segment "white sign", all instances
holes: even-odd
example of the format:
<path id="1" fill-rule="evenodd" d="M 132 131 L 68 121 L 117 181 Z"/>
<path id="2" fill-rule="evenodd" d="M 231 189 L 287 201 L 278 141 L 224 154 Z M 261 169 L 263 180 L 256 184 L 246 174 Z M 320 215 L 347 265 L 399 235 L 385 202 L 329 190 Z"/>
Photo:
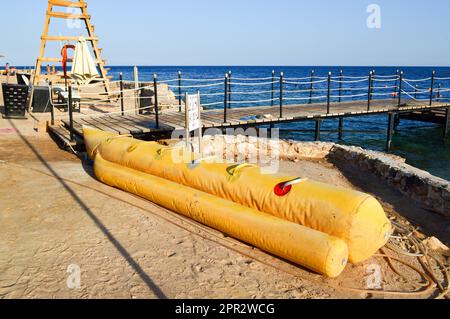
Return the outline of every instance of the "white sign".
<path id="1" fill-rule="evenodd" d="M 190 95 L 186 92 L 185 102 L 186 100 L 185 106 L 186 104 L 185 112 L 186 122 L 185 126 L 186 132 L 186 139 L 187 147 L 192 146 L 190 142 L 191 136 L 191 132 L 198 131 L 199 145 L 199 153 L 202 153 L 202 135 L 203 131 L 201 117 L 201 103 L 200 94 L 198 93 L 194 95 Z"/>
<path id="2" fill-rule="evenodd" d="M 194 94 L 196 95 L 187 95 L 187 130 L 190 132 L 195 131 L 201 129 L 202 125 L 201 123 L 200 106 L 200 98 L 199 94 Z"/>

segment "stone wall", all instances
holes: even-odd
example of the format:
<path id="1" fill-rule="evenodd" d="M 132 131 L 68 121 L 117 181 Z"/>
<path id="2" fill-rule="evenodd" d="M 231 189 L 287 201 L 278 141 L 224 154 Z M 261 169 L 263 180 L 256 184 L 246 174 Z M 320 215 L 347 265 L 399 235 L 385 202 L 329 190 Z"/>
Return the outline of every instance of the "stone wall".
<path id="1" fill-rule="evenodd" d="M 327 157 L 332 160 L 343 161 L 363 171 L 370 172 L 393 187 L 397 189 L 405 195 L 423 205 L 429 209 L 450 218 L 450 182 L 434 176 L 427 172 L 406 164 L 404 159 L 378 152 L 365 150 L 361 148 L 338 145 L 335 145 Z"/>
<path id="2" fill-rule="evenodd" d="M 208 154 L 221 155 L 226 159 L 237 159 L 248 160 L 251 155 L 262 150 L 271 152 L 283 160 L 296 161 L 303 159 L 326 159 L 332 162 L 340 162 L 354 167 L 363 172 L 369 172 L 415 201 L 434 212 L 450 218 L 450 182 L 434 176 L 429 173 L 406 164 L 404 159 L 396 156 L 379 152 L 366 150 L 358 147 L 345 146 L 332 143 L 312 142 L 299 142 L 282 140 L 274 141 L 260 138 L 240 136 L 228 136 L 219 135 L 215 136 L 206 136 L 204 140 L 204 149 Z"/>
<path id="3" fill-rule="evenodd" d="M 288 160 L 294 162 L 304 158 L 311 159 L 324 159 L 330 152 L 334 145 L 333 143 L 311 142 L 299 142 L 284 140 L 277 141 L 268 139 L 243 136 L 232 136 L 217 135 L 213 136 L 205 136 L 203 141 L 204 143 L 204 151 L 208 154 L 223 154 L 223 159 L 240 157 L 247 160 L 253 154 L 267 151 L 283 160 Z"/>

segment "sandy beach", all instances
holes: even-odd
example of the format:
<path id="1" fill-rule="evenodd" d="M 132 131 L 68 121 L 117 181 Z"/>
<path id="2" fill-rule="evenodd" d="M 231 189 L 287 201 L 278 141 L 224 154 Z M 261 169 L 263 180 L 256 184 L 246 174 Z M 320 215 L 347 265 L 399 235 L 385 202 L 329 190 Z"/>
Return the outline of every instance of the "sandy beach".
<path id="1" fill-rule="evenodd" d="M 342 276 L 333 280 L 324 278 L 265 253 L 139 198 L 101 184 L 93 177 L 91 167 L 81 163 L 77 157 L 59 149 L 47 134 L 35 131 L 29 121 L 0 120 L 0 196 L 2 200 L 0 204 L 0 298 L 295 298 L 299 299 L 326 298 L 427 298 L 437 295 L 436 287 L 424 293 L 405 293 L 416 290 L 423 283 L 415 272 L 399 264 L 394 265 L 404 275 L 400 277 L 383 257 L 376 257 L 360 265 L 349 265 Z M 351 169 L 324 161 L 300 160 L 296 162 L 286 161 L 281 162 L 281 171 L 286 174 L 302 176 L 336 185 L 365 191 L 378 197 L 389 215 L 407 225 L 409 221 L 422 239 L 433 236 L 448 244 L 448 223 L 445 218 L 429 212 L 387 185 L 382 186 L 377 178 L 363 175 Z M 368 267 L 373 264 L 381 266 L 384 290 L 403 293 L 374 294 L 367 292 Z M 79 265 L 82 273 L 80 289 L 67 289 L 68 267 L 73 264 Z M 388 251 L 390 255 L 420 268 L 419 260 Z M 442 262 L 448 262 L 448 257 L 440 254 Z"/>

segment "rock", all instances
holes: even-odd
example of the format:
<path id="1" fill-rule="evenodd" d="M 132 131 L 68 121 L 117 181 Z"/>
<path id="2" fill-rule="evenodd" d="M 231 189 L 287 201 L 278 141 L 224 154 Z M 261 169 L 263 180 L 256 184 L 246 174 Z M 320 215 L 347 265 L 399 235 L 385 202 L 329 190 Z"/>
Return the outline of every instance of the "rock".
<path id="1" fill-rule="evenodd" d="M 161 111 L 169 109 L 179 109 L 179 103 L 174 93 L 169 88 L 168 84 L 158 84 L 158 102 L 159 110 Z M 150 83 L 146 83 L 142 85 L 146 86 L 141 91 L 141 95 L 140 106 L 141 108 L 150 107 L 154 107 L 155 101 L 154 90 Z M 150 110 L 154 111 L 154 108 Z"/>
<path id="2" fill-rule="evenodd" d="M 449 248 L 445 245 L 438 239 L 434 237 L 431 237 L 424 241 L 424 243 L 428 249 L 433 250 L 431 251 L 445 252 L 449 252 Z"/>
<path id="3" fill-rule="evenodd" d="M 201 266 L 199 265 L 195 267 L 195 271 L 199 273 L 200 273 L 204 272 L 204 268 Z"/>

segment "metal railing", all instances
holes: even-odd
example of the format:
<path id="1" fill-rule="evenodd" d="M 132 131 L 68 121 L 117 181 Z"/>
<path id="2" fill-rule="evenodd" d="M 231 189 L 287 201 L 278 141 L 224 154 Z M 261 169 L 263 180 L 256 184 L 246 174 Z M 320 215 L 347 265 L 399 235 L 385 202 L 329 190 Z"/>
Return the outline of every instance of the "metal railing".
<path id="1" fill-rule="evenodd" d="M 429 78 L 413 79 L 406 78 L 404 72 L 399 71 L 392 75 L 377 75 L 373 70 L 366 76 L 346 76 L 342 70 L 335 76 L 330 72 L 325 76 L 319 76 L 313 69 L 308 77 L 286 77 L 282 71 L 277 78 L 275 70 L 267 77 L 235 77 L 231 72 L 227 72 L 223 78 L 184 78 L 181 70 L 176 78 L 160 80 L 155 73 L 152 82 L 143 82 L 125 81 L 120 73 L 118 84 L 120 90 L 109 93 L 118 96 L 120 103 L 120 115 L 125 116 L 129 111 L 125 111 L 125 99 L 142 99 L 139 93 L 146 89 L 154 90 L 154 105 L 141 108 L 137 110 L 154 109 L 156 127 L 160 128 L 159 111 L 159 97 L 158 86 L 165 85 L 174 92 L 178 103 L 178 111 L 183 113 L 183 96 L 187 93 L 193 93 L 200 92 L 202 99 L 202 106 L 206 109 L 218 109 L 223 108 L 223 121 L 227 124 L 229 109 L 256 106 L 278 107 L 279 119 L 283 118 L 285 108 L 291 105 L 325 103 L 327 115 L 331 113 L 333 105 L 340 105 L 348 101 L 359 101 L 367 103 L 367 112 L 372 110 L 374 100 L 391 100 L 400 107 L 408 100 L 426 102 L 431 106 L 436 101 L 440 102 L 450 100 L 450 77 L 437 77 L 435 70 Z M 73 116 L 72 87 L 69 85 L 69 118 L 71 134 L 73 140 Z M 102 93 L 83 93 L 80 98 L 86 98 L 93 94 L 103 97 Z M 132 89 L 125 89 L 125 83 L 133 83 L 137 86 Z M 136 93 L 132 96 L 125 98 L 125 93 Z M 107 95 L 101 103 L 108 100 L 111 95 Z"/>

